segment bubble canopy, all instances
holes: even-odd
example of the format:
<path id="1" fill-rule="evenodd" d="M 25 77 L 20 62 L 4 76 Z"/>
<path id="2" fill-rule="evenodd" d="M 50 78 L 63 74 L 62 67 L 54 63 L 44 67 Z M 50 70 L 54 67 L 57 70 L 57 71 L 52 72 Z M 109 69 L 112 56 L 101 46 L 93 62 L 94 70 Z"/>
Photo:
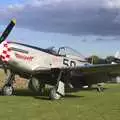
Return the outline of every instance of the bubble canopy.
<path id="1" fill-rule="evenodd" d="M 72 56 L 70 57 L 75 56 L 85 60 L 85 58 L 82 54 L 75 50 L 69 47 L 64 46 L 64 47 L 57 48 L 53 47 L 47 48 L 46 51 L 47 49 L 50 53 L 63 56 Z"/>

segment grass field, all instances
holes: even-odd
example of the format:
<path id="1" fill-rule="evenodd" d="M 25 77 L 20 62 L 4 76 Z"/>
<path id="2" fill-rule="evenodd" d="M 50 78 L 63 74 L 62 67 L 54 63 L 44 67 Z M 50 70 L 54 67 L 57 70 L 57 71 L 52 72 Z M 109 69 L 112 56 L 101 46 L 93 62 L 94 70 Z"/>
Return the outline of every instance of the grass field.
<path id="1" fill-rule="evenodd" d="M 73 93 L 68 95 L 60 100 L 55 101 L 51 101 L 46 97 L 41 97 L 37 96 L 29 91 L 25 90 L 20 90 L 18 89 L 15 96 L 0 96 L 0 120 L 49 120 L 120 120 L 120 84 L 109 84 L 104 88 L 106 88 L 104 92 L 100 93 L 96 92 L 96 90 L 87 91 L 81 91 L 77 93 Z"/>

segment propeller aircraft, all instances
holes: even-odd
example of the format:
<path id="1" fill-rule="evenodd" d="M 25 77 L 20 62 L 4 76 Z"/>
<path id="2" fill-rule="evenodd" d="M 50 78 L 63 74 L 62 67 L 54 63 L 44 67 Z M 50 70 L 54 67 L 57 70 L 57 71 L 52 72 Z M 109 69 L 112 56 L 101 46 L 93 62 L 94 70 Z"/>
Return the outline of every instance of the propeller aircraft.
<path id="1" fill-rule="evenodd" d="M 16 23 L 15 20 L 11 20 L 10 24 L 7 27 L 3 33 L 0 38 L 0 42 L 2 47 L 0 50 L 0 52 L 3 68 L 7 76 L 7 81 L 6 79 L 5 84 L 2 89 L 2 94 L 5 95 L 12 95 L 14 90 L 13 86 L 13 82 L 15 79 L 15 75 L 19 75 L 19 76 L 30 80 L 28 86 L 31 90 L 38 91 L 41 93 L 43 93 L 45 89 L 45 85 L 50 85 L 52 86 L 49 93 L 49 97 L 54 100 L 59 99 L 60 99 L 63 95 L 64 97 L 66 92 L 77 91 L 81 89 L 83 87 L 87 85 L 88 86 L 106 81 L 107 73 L 120 70 L 120 64 L 106 64 L 94 65 L 89 63 L 85 58 L 85 57 L 80 54 L 76 51 L 69 47 L 60 47 L 58 50 L 53 47 L 45 49 L 30 45 L 16 42 L 8 41 L 6 41 L 6 39 L 9 34 Z M 9 74 L 8 75 L 7 70 L 10 70 Z"/>

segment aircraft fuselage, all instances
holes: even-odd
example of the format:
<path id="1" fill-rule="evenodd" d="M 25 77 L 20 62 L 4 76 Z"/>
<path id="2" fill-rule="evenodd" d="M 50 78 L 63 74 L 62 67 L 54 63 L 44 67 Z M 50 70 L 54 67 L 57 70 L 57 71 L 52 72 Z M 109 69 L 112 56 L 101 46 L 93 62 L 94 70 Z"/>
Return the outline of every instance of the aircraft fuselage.
<path id="1" fill-rule="evenodd" d="M 8 45 L 11 50 L 10 54 L 10 58 L 8 62 L 8 64 L 14 68 L 25 71 L 26 72 L 30 72 L 30 73 L 32 72 L 39 71 L 43 72 L 41 71 L 47 71 L 53 68 L 58 68 L 67 67 L 71 66 L 74 67 L 86 64 L 86 61 L 82 61 L 75 59 L 73 59 L 70 57 L 59 55 L 54 55 L 50 53 L 44 49 L 38 48 L 33 48 L 26 45 L 23 45 L 18 43 L 14 43 L 10 42 L 9 44 L 8 42 Z"/>

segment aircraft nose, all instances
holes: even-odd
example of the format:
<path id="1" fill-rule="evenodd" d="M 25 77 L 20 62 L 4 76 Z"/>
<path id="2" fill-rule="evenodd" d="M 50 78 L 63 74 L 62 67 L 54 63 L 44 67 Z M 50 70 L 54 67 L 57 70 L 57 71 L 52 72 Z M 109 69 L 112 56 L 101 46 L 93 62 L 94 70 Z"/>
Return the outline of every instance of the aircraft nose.
<path id="1" fill-rule="evenodd" d="M 0 48 L 1 52 L 0 50 L 0 57 L 3 62 L 8 62 L 10 58 L 10 51 L 11 51 L 8 45 L 8 43 L 9 42 L 5 41 L 0 45 L 1 50 Z"/>

